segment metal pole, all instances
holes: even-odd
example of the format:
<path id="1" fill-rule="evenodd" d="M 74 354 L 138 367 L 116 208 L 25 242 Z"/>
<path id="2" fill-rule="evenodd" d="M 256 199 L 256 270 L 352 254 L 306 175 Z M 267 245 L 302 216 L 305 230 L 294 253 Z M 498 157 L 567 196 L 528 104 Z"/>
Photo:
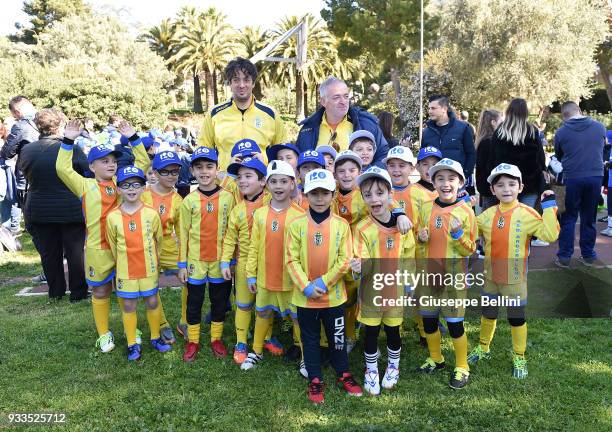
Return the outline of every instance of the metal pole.
<path id="1" fill-rule="evenodd" d="M 420 87 L 419 110 L 419 142 L 423 141 L 422 140 L 424 115 L 423 109 L 424 87 L 423 79 L 424 77 L 424 41 L 423 43 L 424 35 L 424 2 L 425 1 L 421 0 L 420 5 L 421 8 L 420 13 Z"/>

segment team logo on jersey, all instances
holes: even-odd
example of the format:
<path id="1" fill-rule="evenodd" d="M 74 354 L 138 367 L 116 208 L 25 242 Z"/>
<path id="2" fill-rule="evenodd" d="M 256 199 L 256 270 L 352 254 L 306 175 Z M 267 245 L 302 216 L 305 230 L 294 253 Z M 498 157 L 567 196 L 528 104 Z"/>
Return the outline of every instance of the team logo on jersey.
<path id="1" fill-rule="evenodd" d="M 400 200 L 399 203 L 399 205 L 403 208 L 405 208 L 405 204 L 406 204 L 404 200 Z"/>
<path id="2" fill-rule="evenodd" d="M 188 272 L 190 276 L 194 274 L 195 270 L 195 266 L 194 264 L 190 264 L 189 267 Z"/>
<path id="3" fill-rule="evenodd" d="M 105 193 L 109 196 L 113 196 L 115 192 L 114 188 L 113 188 L 110 186 L 106 186 L 105 189 Z"/>
<path id="4" fill-rule="evenodd" d="M 504 228 L 505 224 L 505 218 L 502 216 L 498 219 L 497 224 L 497 228 L 502 229 Z"/>
<path id="5" fill-rule="evenodd" d="M 394 239 L 391 237 L 387 237 L 386 242 L 386 246 L 387 250 L 389 250 L 393 249 L 394 243 Z"/>
<path id="6" fill-rule="evenodd" d="M 263 127 L 263 121 L 260 117 L 256 117 L 254 123 L 255 127 L 259 129 Z"/>
<path id="7" fill-rule="evenodd" d="M 88 272 L 90 277 L 94 277 L 95 275 L 95 271 L 93 267 L 91 266 L 89 266 L 89 272 Z"/>
<path id="8" fill-rule="evenodd" d="M 159 213 L 160 215 L 164 215 L 166 211 L 166 207 L 164 203 L 160 204 L 159 209 Z"/>
<path id="9" fill-rule="evenodd" d="M 130 220 L 128 227 L 129 231 L 134 232 L 136 231 L 137 226 L 135 221 L 134 220 Z"/>
<path id="10" fill-rule="evenodd" d="M 435 219 L 435 228 L 440 229 L 442 228 L 443 224 L 442 217 L 438 215 Z"/>
<path id="11" fill-rule="evenodd" d="M 340 208 L 340 213 L 345 214 L 349 211 L 348 210 L 347 207 L 343 206 L 341 207 Z"/>
<path id="12" fill-rule="evenodd" d="M 206 206 L 206 210 L 208 213 L 212 213 L 214 209 L 214 204 L 212 202 L 208 202 Z"/>
<path id="13" fill-rule="evenodd" d="M 123 287 L 123 283 L 122 279 L 117 279 L 117 289 L 122 289 Z"/>
<path id="14" fill-rule="evenodd" d="M 316 246 L 320 246 L 323 242 L 323 234 L 320 232 L 315 232 L 314 237 L 314 243 Z"/>
<path id="15" fill-rule="evenodd" d="M 277 220 L 273 220 L 271 224 L 271 231 L 274 232 L 278 231 L 279 227 L 279 222 Z"/>

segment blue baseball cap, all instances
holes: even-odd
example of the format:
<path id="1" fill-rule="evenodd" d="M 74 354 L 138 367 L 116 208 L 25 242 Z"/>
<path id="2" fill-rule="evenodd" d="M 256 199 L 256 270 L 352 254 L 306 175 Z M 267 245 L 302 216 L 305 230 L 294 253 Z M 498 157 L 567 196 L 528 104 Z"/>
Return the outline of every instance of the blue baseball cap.
<path id="1" fill-rule="evenodd" d="M 155 139 L 147 135 L 141 138 L 141 141 L 144 146 L 145 150 L 149 150 L 150 147 L 155 144 Z"/>
<path id="2" fill-rule="evenodd" d="M 327 145 L 316 146 L 315 150 L 320 153 L 329 155 L 335 160 L 337 153 L 335 149 L 331 146 Z"/>
<path id="3" fill-rule="evenodd" d="M 417 156 L 417 162 L 431 156 L 436 157 L 439 159 L 443 158 L 441 151 L 435 147 L 431 146 L 427 146 L 420 149 Z"/>
<path id="4" fill-rule="evenodd" d="M 254 140 L 246 138 L 248 139 L 243 139 L 235 143 L 231 151 L 231 157 L 238 155 L 242 157 L 247 157 L 251 156 L 255 153 L 261 153 L 261 149 Z"/>
<path id="5" fill-rule="evenodd" d="M 300 153 L 296 145 L 289 143 L 285 143 L 283 144 L 277 144 L 267 148 L 266 153 L 269 161 L 275 160 L 279 159 L 277 157 L 279 151 L 283 149 L 288 149 L 294 151 L 297 157 Z"/>
<path id="6" fill-rule="evenodd" d="M 321 166 L 321 167 L 325 167 L 325 160 L 323 154 L 318 152 L 315 150 L 308 150 L 300 154 L 299 154 L 297 167 L 299 167 L 306 163 L 312 162 L 317 164 Z"/>
<path id="7" fill-rule="evenodd" d="M 218 162 L 218 156 L 216 150 L 208 147 L 201 146 L 196 148 L 193 153 L 191 157 L 191 164 L 200 159 L 204 159 L 215 162 Z"/>
<path id="8" fill-rule="evenodd" d="M 265 164 L 256 157 L 248 157 L 243 159 L 241 163 L 233 163 L 228 166 L 227 172 L 232 175 L 238 175 L 239 169 L 242 168 L 249 168 L 255 170 L 260 173 L 265 177 L 267 173 L 267 169 Z"/>
<path id="9" fill-rule="evenodd" d="M 129 141 L 128 137 L 121 135 L 120 140 L 120 144 L 124 146 L 125 146 L 129 145 Z"/>
<path id="10" fill-rule="evenodd" d="M 104 157 L 108 155 L 112 155 L 117 158 L 122 154 L 116 150 L 112 145 L 104 144 L 102 145 L 95 146 L 90 149 L 88 156 L 88 163 L 90 164 L 96 160 Z"/>
<path id="11" fill-rule="evenodd" d="M 131 178 L 140 178 L 143 182 L 147 182 L 145 176 L 142 170 L 134 166 L 126 166 L 118 170 L 117 175 L 117 184 L 121 183 Z"/>
<path id="12" fill-rule="evenodd" d="M 152 168 L 155 170 L 159 170 L 164 168 L 167 166 L 175 164 L 181 166 L 181 161 L 179 157 L 176 152 L 170 151 L 162 151 L 154 155 L 152 163 Z"/>

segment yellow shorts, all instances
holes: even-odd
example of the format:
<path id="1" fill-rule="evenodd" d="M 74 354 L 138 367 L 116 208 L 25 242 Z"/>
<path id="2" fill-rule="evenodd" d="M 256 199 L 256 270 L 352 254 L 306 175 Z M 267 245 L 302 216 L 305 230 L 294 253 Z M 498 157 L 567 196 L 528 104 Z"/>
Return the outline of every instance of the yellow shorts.
<path id="1" fill-rule="evenodd" d="M 249 310 L 254 306 L 255 302 L 256 295 L 250 292 L 248 288 L 246 274 L 246 259 L 244 262 L 240 262 L 240 260 L 236 266 L 235 275 L 235 302 L 236 306 L 244 310 Z"/>
<path id="2" fill-rule="evenodd" d="M 111 281 L 115 275 L 115 260 L 110 249 L 97 249 L 85 248 L 85 272 L 87 285 L 95 287 L 103 285 Z"/>
<path id="3" fill-rule="evenodd" d="M 222 276 L 220 266 L 220 261 L 207 262 L 201 261 L 187 261 L 188 279 L 188 283 L 195 285 L 201 285 L 209 282 L 214 283 L 222 283 L 226 281 Z"/>
<path id="4" fill-rule="evenodd" d="M 515 284 L 498 284 L 487 278 L 481 293 L 482 297 L 487 297 L 490 299 L 500 299 L 500 297 L 505 297 L 504 300 L 515 300 L 520 303 L 520 307 L 527 304 L 527 281 Z"/>
<path id="5" fill-rule="evenodd" d="M 294 319 L 297 319 L 297 308 L 291 303 L 293 292 L 291 291 L 270 291 L 266 289 L 258 288 L 256 296 L 256 312 L 274 311 L 284 317 L 289 316 Z"/>
<path id="6" fill-rule="evenodd" d="M 422 286 L 416 299 L 419 310 L 419 314 L 425 317 L 436 317 L 441 315 L 448 322 L 462 322 L 465 315 L 465 305 L 460 304 L 467 299 L 467 290 L 459 290 L 451 286 L 438 287 Z"/>
<path id="7" fill-rule="evenodd" d="M 168 270 L 177 270 L 178 268 L 177 261 L 178 263 L 178 250 L 176 254 L 170 253 L 171 254 L 162 251 L 159 262 L 159 266 L 161 271 Z"/>
<path id="8" fill-rule="evenodd" d="M 361 316 L 361 312 L 356 319 L 363 324 L 369 326 L 378 326 L 382 324 L 390 327 L 399 326 L 403 323 L 403 318 L 394 316 L 386 316 L 383 314 L 379 317 L 371 317 L 365 318 Z"/>
<path id="9" fill-rule="evenodd" d="M 158 274 L 147 278 L 135 279 L 124 279 L 116 278 L 116 294 L 118 297 L 131 299 L 135 298 L 152 296 L 158 293 Z"/>

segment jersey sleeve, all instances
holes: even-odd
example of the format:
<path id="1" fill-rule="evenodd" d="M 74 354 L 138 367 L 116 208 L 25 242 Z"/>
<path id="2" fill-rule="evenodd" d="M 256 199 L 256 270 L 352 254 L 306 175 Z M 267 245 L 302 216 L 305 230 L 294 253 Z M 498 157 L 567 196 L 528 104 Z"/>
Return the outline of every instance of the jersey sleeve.
<path id="1" fill-rule="evenodd" d="M 234 254 L 240 231 L 239 216 L 239 212 L 237 208 L 233 208 L 230 214 L 228 221 L 228 226 L 223 241 L 221 261 L 221 268 L 228 267 Z"/>
<path id="2" fill-rule="evenodd" d="M 198 143 L 199 146 L 203 146 L 211 148 L 215 148 L 215 140 L 213 123 L 211 114 L 207 113 L 204 119 Z"/>
<path id="3" fill-rule="evenodd" d="M 106 238 L 110 248 L 112 254 L 115 259 L 117 258 L 117 232 L 116 225 L 113 220 L 113 215 L 112 213 L 107 217 L 106 224 Z"/>
<path id="4" fill-rule="evenodd" d="M 454 246 L 461 256 L 470 256 L 476 249 L 477 227 L 476 218 L 471 209 L 465 212 L 465 216 L 461 218 L 462 223 L 462 227 L 456 235 L 451 232 L 451 237 L 454 241 Z"/>
<path id="5" fill-rule="evenodd" d="M 338 229 L 343 229 L 343 234 L 340 240 L 340 248 L 339 246 L 336 260 L 331 268 L 323 275 L 321 277 L 326 287 L 329 287 L 336 284 L 347 272 L 349 268 L 349 264 L 353 251 L 352 238 L 351 231 L 347 222 L 342 219 L 342 223 Z"/>
<path id="6" fill-rule="evenodd" d="M 250 239 L 249 244 L 249 249 L 246 267 L 246 272 L 247 282 L 255 283 L 257 274 L 257 269 L 259 257 L 259 249 L 261 238 L 259 216 L 258 218 L 256 214 L 254 217 Z"/>
<path id="7" fill-rule="evenodd" d="M 556 202 L 553 200 L 542 202 L 543 213 L 541 217 L 536 217 L 534 214 L 530 219 L 526 230 L 533 236 L 537 237 L 537 238 L 547 242 L 553 242 L 558 239 L 560 228 L 557 217 L 557 209 Z"/>
<path id="8" fill-rule="evenodd" d="M 302 230 L 301 223 L 297 222 L 290 225 L 286 232 L 286 237 L 285 242 L 286 246 L 285 251 L 285 262 L 291 279 L 302 292 L 310 282 L 301 262 L 302 234 Z"/>
<path id="9" fill-rule="evenodd" d="M 72 162 L 73 154 L 73 145 L 62 141 L 56 162 L 56 167 L 57 175 L 73 194 L 80 198 L 84 195 L 86 187 L 86 179 L 83 177 L 74 170 Z"/>
<path id="10" fill-rule="evenodd" d="M 188 201 L 186 198 L 182 203 L 179 211 L 180 215 L 179 217 L 180 221 L 179 226 L 179 261 L 177 264 L 179 269 L 187 267 L 187 261 L 188 243 L 190 226 L 191 218 L 191 212 Z"/>
<path id="11" fill-rule="evenodd" d="M 162 248 L 163 234 L 163 229 L 160 217 L 156 212 L 152 222 L 153 227 L 153 233 L 156 244 L 156 248 L 158 256 L 158 262 L 159 260 L 159 256 L 161 252 Z"/>
<path id="12" fill-rule="evenodd" d="M 134 163 L 136 167 L 140 169 L 145 173 L 147 172 L 151 164 L 151 161 L 147 152 L 140 138 L 139 138 L 131 143 L 133 152 L 135 159 Z"/>

